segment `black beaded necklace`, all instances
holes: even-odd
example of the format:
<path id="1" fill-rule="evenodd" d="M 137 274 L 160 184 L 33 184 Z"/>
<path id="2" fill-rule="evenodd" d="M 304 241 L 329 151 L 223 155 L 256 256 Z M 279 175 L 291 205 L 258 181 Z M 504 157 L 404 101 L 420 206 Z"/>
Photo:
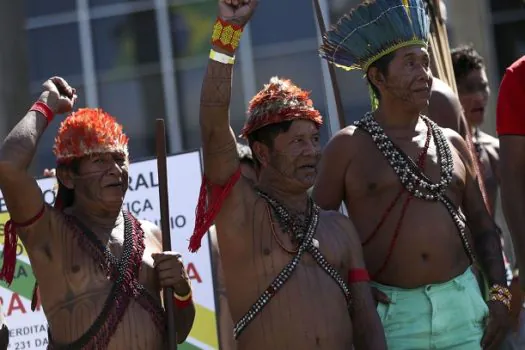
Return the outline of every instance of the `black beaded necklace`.
<path id="1" fill-rule="evenodd" d="M 387 160 L 402 184 L 408 192 L 417 198 L 429 201 L 438 201 L 442 203 L 450 214 L 456 226 L 466 253 L 473 264 L 475 261 L 475 257 L 466 233 L 466 221 L 462 213 L 457 210 L 452 202 L 446 195 L 446 191 L 451 182 L 454 164 L 451 151 L 446 137 L 441 129 L 438 125 L 428 118 L 424 116 L 419 116 L 431 130 L 438 156 L 438 160 L 440 165 L 440 181 L 434 184 L 405 153 L 397 146 L 392 141 L 373 117 L 372 113 L 368 112 L 361 120 L 354 122 L 356 126 L 369 134 L 379 150 Z"/>
<path id="2" fill-rule="evenodd" d="M 263 309 L 284 285 L 289 279 L 296 268 L 305 252 L 309 252 L 317 263 L 340 287 L 344 295 L 348 308 L 351 304 L 351 300 L 350 291 L 346 283 L 340 275 L 324 257 L 318 248 L 314 245 L 313 240 L 318 225 L 320 209 L 309 196 L 308 201 L 308 214 L 305 221 L 305 229 L 295 226 L 292 220 L 292 216 L 289 212 L 286 207 L 270 196 L 259 190 L 257 192 L 259 196 L 266 200 L 276 215 L 279 223 L 284 226 L 286 231 L 292 234 L 292 237 L 296 239 L 299 245 L 298 251 L 287 265 L 283 269 L 247 312 L 236 324 L 234 328 L 234 337 L 236 339 Z"/>

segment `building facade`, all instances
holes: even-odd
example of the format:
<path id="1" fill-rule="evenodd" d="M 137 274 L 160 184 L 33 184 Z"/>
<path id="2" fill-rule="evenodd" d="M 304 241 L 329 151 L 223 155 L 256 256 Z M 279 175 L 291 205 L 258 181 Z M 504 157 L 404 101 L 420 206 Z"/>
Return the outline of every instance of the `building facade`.
<path id="1" fill-rule="evenodd" d="M 155 156 L 155 119 L 164 117 L 167 122 L 170 154 L 197 148 L 201 145 L 198 121 L 200 90 L 208 55 L 211 30 L 216 16 L 217 0 L 58 0 L 48 1 L 26 0 L 25 19 L 28 70 L 31 98 L 36 98 L 45 79 L 54 75 L 64 76 L 77 90 L 79 97 L 77 107 L 100 107 L 119 118 L 130 138 L 132 160 Z M 302 87 L 310 91 L 317 107 L 327 118 L 321 134 L 324 142 L 338 128 L 331 87 L 325 62 L 318 57 L 319 32 L 311 1 L 288 0 L 284 1 L 261 1 L 257 12 L 243 36 L 234 77 L 231 117 L 233 128 L 237 133 L 243 124 L 248 100 L 274 75 L 290 78 Z M 452 43 L 473 42 L 488 59 L 493 91 L 497 89 L 504 67 L 525 52 L 525 41 L 517 28 L 525 27 L 525 7 L 522 0 L 464 0 L 447 2 L 452 29 Z M 337 71 L 347 124 L 357 119 L 369 109 L 368 92 L 362 73 Z M 57 117 L 44 136 L 36 157 L 35 172 L 53 166 L 52 143 L 61 118 Z M 333 20 L 360 1 L 356 0 L 320 0 L 327 19 Z M 464 21 L 465 13 L 480 24 L 474 27 Z M 494 118 L 489 115 L 487 123 L 491 132 Z M 474 7 L 480 16 L 471 17 Z"/>

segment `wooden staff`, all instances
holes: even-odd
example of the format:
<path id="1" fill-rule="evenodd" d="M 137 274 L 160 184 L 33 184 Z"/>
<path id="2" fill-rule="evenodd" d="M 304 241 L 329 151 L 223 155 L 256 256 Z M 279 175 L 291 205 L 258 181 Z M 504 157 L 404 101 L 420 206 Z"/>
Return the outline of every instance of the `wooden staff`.
<path id="1" fill-rule="evenodd" d="M 339 129 L 345 128 L 344 110 L 342 106 L 342 102 L 334 65 L 328 63 L 328 68 L 331 80 L 334 96 L 338 117 L 339 125 Z M 320 5 L 319 0 L 313 0 L 314 7 L 320 32 L 322 37 L 325 35 L 326 31 L 325 23 L 321 9 Z"/>
<path id="2" fill-rule="evenodd" d="M 167 177 L 167 164 L 166 141 L 165 125 L 163 119 L 156 119 L 156 145 L 159 191 L 160 209 L 161 219 L 162 241 L 163 251 L 172 251 L 169 221 L 169 197 Z M 177 337 L 175 323 L 173 295 L 173 288 L 163 288 L 163 297 L 166 314 L 167 323 L 168 345 L 168 350 L 177 350 Z"/>

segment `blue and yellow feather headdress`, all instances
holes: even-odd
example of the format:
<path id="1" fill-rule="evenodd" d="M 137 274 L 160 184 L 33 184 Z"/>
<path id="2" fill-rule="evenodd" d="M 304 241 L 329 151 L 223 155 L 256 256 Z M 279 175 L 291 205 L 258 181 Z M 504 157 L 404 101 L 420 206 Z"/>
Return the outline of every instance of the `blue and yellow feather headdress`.
<path id="1" fill-rule="evenodd" d="M 423 0 L 377 0 L 365 2 L 340 19 L 336 25 L 324 35 L 322 44 L 320 48 L 320 55 L 331 63 L 346 70 L 360 69 L 366 72 L 372 63 L 384 56 L 406 46 L 417 45 L 428 47 L 428 41 L 430 29 L 430 21 Z"/>

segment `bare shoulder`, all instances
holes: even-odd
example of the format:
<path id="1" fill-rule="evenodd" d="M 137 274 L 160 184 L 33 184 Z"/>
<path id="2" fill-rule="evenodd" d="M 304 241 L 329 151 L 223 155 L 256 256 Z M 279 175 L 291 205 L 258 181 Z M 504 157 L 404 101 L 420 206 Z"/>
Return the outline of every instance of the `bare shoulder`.
<path id="1" fill-rule="evenodd" d="M 32 238 L 47 237 L 53 237 L 64 233 L 69 230 L 70 225 L 67 225 L 66 216 L 63 212 L 46 203 L 45 203 L 41 213 L 37 220 L 33 219 L 34 223 L 28 226 L 18 228 L 17 231 L 25 246 L 29 248 L 40 243 L 46 243 L 47 240 L 44 241 L 40 239 L 34 239 Z M 35 232 L 35 236 L 31 234 Z"/>
<path id="2" fill-rule="evenodd" d="M 343 160 L 346 158 L 351 158 L 353 150 L 356 150 L 355 144 L 359 141 L 358 135 L 359 135 L 358 129 L 355 125 L 351 125 L 344 128 L 339 131 L 330 139 L 325 148 L 323 152 L 323 156 L 337 156 L 339 160 Z"/>
<path id="3" fill-rule="evenodd" d="M 464 138 L 457 132 L 456 131 L 449 128 L 441 128 L 445 136 L 448 140 L 454 147 L 454 148 L 464 156 L 466 151 L 468 154 L 468 147 L 466 142 Z"/>
<path id="4" fill-rule="evenodd" d="M 444 82 L 434 77 L 432 85 L 432 91 L 429 103 L 428 112 L 429 110 L 429 117 L 439 125 L 446 128 L 451 128 L 452 130 L 459 131 L 462 109 L 461 104 L 458 98 L 451 88 Z"/>
<path id="5" fill-rule="evenodd" d="M 320 214 L 322 219 L 331 224 L 336 234 L 346 234 L 350 239 L 351 243 L 359 243 L 360 247 L 360 240 L 356 229 L 353 223 L 349 218 L 338 211 L 332 210 L 321 210 Z"/>
<path id="6" fill-rule="evenodd" d="M 442 129 L 446 137 L 453 148 L 459 155 L 464 165 L 472 171 L 474 163 L 473 162 L 473 155 L 469 149 L 469 147 L 466 141 L 463 137 L 453 130 L 445 128 Z"/>
<path id="7" fill-rule="evenodd" d="M 159 247 L 162 251 L 162 232 L 160 228 L 155 224 L 149 221 L 145 220 L 139 220 L 139 222 L 143 230 L 146 241 L 154 242 L 153 243 L 154 245 Z"/>

